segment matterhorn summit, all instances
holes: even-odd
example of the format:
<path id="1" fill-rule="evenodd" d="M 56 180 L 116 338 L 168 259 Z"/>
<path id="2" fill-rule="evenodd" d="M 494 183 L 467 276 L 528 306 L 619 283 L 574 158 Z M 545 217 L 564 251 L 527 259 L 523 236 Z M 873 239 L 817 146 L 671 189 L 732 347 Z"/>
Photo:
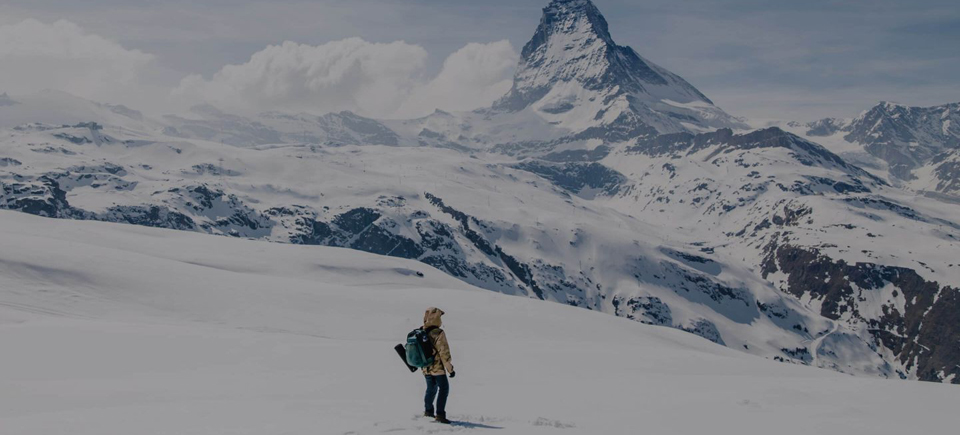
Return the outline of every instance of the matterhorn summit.
<path id="1" fill-rule="evenodd" d="M 507 111 L 532 110 L 549 122 L 578 131 L 601 127 L 611 128 L 631 134 L 689 132 L 697 132 L 722 128 L 744 128 L 739 121 L 714 105 L 712 101 L 681 77 L 643 58 L 631 48 L 617 45 L 610 34 L 607 22 L 596 6 L 590 0 L 554 0 L 544 9 L 540 24 L 531 40 L 524 46 L 512 89 L 493 106 L 497 109 Z"/>

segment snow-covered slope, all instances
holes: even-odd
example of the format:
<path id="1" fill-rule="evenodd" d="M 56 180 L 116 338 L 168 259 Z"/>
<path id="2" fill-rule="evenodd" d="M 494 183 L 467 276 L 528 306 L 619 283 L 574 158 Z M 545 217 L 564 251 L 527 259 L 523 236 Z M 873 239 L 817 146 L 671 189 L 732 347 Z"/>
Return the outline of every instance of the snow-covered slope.
<path id="1" fill-rule="evenodd" d="M 820 299 L 770 277 L 770 273 L 798 273 L 764 265 L 785 246 L 822 251 L 834 260 L 861 261 L 867 257 L 847 253 L 870 250 L 876 263 L 916 269 L 923 282 L 957 283 L 957 272 L 937 250 L 919 249 L 910 259 L 891 256 L 888 239 L 952 246 L 956 226 L 927 235 L 927 229 L 952 223 L 937 210 L 917 214 L 887 198 L 884 183 L 816 145 L 774 129 L 738 137 L 728 130 L 713 134 L 662 136 L 612 146 L 604 159 L 597 162 L 516 161 L 499 156 L 432 147 L 281 145 L 239 148 L 213 142 L 171 138 L 162 134 L 136 131 L 107 126 L 84 124 L 66 127 L 37 125 L 13 130 L 4 142 L 4 158 L 11 163 L 0 170 L 3 193 L 0 206 L 45 216 L 118 222 L 294 243 L 348 247 L 384 255 L 416 259 L 479 287 L 602 311 L 642 322 L 677 327 L 730 347 L 765 357 L 871 375 L 919 377 L 915 351 L 878 352 L 874 331 L 902 328 L 898 322 L 872 323 L 880 314 L 849 317 L 822 308 Z M 886 304 L 930 324 L 933 300 L 911 305 L 879 298 L 864 313 L 882 313 Z M 953 358 L 948 346 L 929 380 L 948 379 Z M 837 240 L 853 226 L 884 238 L 853 237 L 848 248 L 838 248 Z M 885 229 L 870 216 L 889 212 L 895 221 L 912 222 L 899 230 Z M 799 235 L 797 226 L 820 214 L 830 217 Z M 924 334 L 957 334 L 955 325 Z M 948 312 L 954 299 L 941 297 L 939 306 Z M 911 286 L 900 284 L 902 293 L 911 294 Z M 937 347 L 926 338 L 918 345 Z M 850 292 L 834 292 L 846 299 Z"/>
<path id="2" fill-rule="evenodd" d="M 902 376 L 931 380 L 952 379 L 960 349 L 949 344 L 960 338 L 955 314 L 960 306 L 960 261 L 960 226 L 955 218 L 956 206 L 916 196 L 911 192 L 895 188 L 820 146 L 775 128 L 739 135 L 726 131 L 697 135 L 665 135 L 651 140 L 639 139 L 635 146 L 614 152 L 600 162 L 627 175 L 633 184 L 606 201 L 608 206 L 647 222 L 656 220 L 673 229 L 698 238 L 709 253 L 743 261 L 743 265 L 825 317 L 841 322 L 873 344 Z"/>
<path id="3" fill-rule="evenodd" d="M 960 391 L 949 386 L 856 378 L 822 370 L 781 364 L 738 353 L 677 330 L 644 325 L 571 307 L 500 295 L 470 287 L 420 263 L 331 248 L 292 246 L 112 224 L 44 219 L 7 211 L 0 214 L 0 339 L 4 344 L 4 369 L 0 374 L 0 433 L 24 435 L 132 433 L 143 434 L 320 434 L 427 433 L 495 430 L 500 434 L 607 433 L 643 432 L 768 434 L 849 433 L 949 432 Z M 390 348 L 418 323 L 425 306 L 442 306 L 457 368 L 447 412 L 458 423 L 446 428 L 421 418 L 422 376 L 408 373 Z"/>
<path id="4" fill-rule="evenodd" d="M 165 134 L 175 137 L 201 139 L 244 147 L 290 142 L 335 145 L 348 145 L 371 144 L 396 146 L 400 144 L 400 136 L 378 121 L 362 117 L 347 111 L 318 116 L 303 113 L 297 114 L 288 114 L 277 112 L 268 112 L 260 114 L 253 119 L 226 113 L 212 106 L 203 105 L 192 108 L 187 116 L 167 115 L 164 120 L 168 124 L 164 129 Z"/>
<path id="5" fill-rule="evenodd" d="M 85 126 L 15 129 L 3 148 L 16 164 L 0 172 L 3 191 L 0 206 L 44 216 L 127 223 L 293 243 L 348 247 L 384 255 L 414 259 L 438 268 L 469 283 L 503 293 L 528 296 L 616 314 L 642 322 L 677 327 L 732 347 L 774 359 L 801 353 L 788 360 L 810 364 L 820 348 L 811 341 L 835 325 L 782 294 L 734 260 L 702 257 L 704 239 L 663 233 L 664 226 L 642 221 L 605 206 L 601 199 L 629 190 L 625 176 L 600 164 L 498 161 L 438 148 L 286 146 L 245 149 L 205 141 L 171 142 L 163 137 L 131 143 Z M 816 363 L 850 372 L 890 375 L 895 369 L 874 354 L 869 343 L 843 329 L 833 337 L 845 348 L 843 361 L 827 355 Z"/>

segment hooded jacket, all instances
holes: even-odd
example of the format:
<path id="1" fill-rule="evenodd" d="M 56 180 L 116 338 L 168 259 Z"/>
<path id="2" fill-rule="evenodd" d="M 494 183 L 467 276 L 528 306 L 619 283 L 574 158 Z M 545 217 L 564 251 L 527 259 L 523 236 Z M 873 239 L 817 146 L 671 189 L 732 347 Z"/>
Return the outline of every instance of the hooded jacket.
<path id="1" fill-rule="evenodd" d="M 426 310 L 424 317 L 424 323 L 423 328 L 436 327 L 429 332 L 436 353 L 434 357 L 434 363 L 431 365 L 422 369 L 424 375 L 436 376 L 454 372 L 450 351 L 445 332 L 441 329 L 442 323 L 441 316 L 445 313 L 438 308 L 432 307 Z"/>

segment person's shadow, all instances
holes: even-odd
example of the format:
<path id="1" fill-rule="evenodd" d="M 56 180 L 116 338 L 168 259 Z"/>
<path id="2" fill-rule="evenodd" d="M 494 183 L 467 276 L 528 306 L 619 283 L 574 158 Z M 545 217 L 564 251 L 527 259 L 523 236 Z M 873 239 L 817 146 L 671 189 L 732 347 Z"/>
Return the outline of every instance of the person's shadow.
<path id="1" fill-rule="evenodd" d="M 503 427 L 487 425 L 485 424 L 468 422 L 464 421 L 457 421 L 451 420 L 451 426 L 467 428 L 474 429 L 503 429 Z"/>

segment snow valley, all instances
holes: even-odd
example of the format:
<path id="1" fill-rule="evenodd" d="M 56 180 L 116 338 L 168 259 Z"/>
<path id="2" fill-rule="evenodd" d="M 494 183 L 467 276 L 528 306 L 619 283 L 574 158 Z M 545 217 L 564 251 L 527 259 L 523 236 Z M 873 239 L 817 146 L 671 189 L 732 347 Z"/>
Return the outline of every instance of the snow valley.
<path id="1" fill-rule="evenodd" d="M 555 0 L 545 7 L 539 26 L 523 49 L 511 88 L 488 108 L 401 120 L 377 120 L 349 112 L 237 114 L 209 104 L 156 119 L 129 107 L 93 102 L 59 91 L 0 96 L 0 200 L 3 249 L 0 265 L 1 334 L 20 346 L 43 339 L 91 350 L 73 370 L 57 364 L 67 359 L 61 346 L 46 350 L 51 372 L 64 372 L 37 390 L 12 377 L 2 399 L 19 405 L 8 417 L 18 433 L 62 431 L 69 421 L 90 418 L 90 433 L 103 433 L 147 420 L 153 433 L 202 433 L 211 416 L 264 408 L 275 420 L 243 415 L 224 432 L 290 432 L 326 420 L 336 433 L 426 430 L 401 409 L 364 423 L 363 413 L 395 399 L 404 386 L 389 348 L 432 300 L 463 321 L 464 357 L 478 376 L 463 374 L 472 428 L 499 427 L 520 434 L 576 428 L 592 433 L 618 433 L 638 427 L 687 433 L 709 429 L 682 417 L 688 410 L 747 432 L 862 432 L 899 427 L 943 430 L 956 394 L 951 386 L 885 381 L 889 378 L 960 384 L 960 178 L 960 107 L 956 104 L 924 108 L 882 103 L 854 118 L 753 125 L 724 111 L 686 80 L 616 42 L 605 18 L 589 0 Z M 165 390 L 169 377 L 146 378 L 134 366 L 179 376 L 192 367 L 176 357 L 193 352 L 214 378 L 196 372 L 180 381 L 185 390 Z M 100 398 L 91 411 L 70 395 L 47 407 L 44 399 L 70 382 L 80 395 Z M 510 371 L 486 347 L 496 345 L 538 374 Z M 183 418 L 172 422 L 144 402 L 154 393 Z M 344 372 L 373 377 L 354 391 L 335 375 Z M 352 366 L 328 355 L 355 351 L 372 365 Z M 16 362 L 36 386 L 43 376 L 22 354 Z M 781 424 L 789 415 L 817 416 L 815 426 Z M 132 404 L 121 399 L 125 379 L 140 382 Z M 892 397 L 917 418 L 903 421 L 883 397 Z M 136 350 L 124 361 L 102 334 Z M 339 400 L 297 380 L 305 377 L 351 400 Z M 130 424 L 108 420 L 123 405 Z M 210 390 L 218 381 L 234 385 L 219 396 Z M 554 400 L 570 390 L 582 395 L 572 402 Z M 576 408 L 604 396 L 599 410 Z M 87 385 L 103 375 L 111 380 L 102 386 Z"/>

